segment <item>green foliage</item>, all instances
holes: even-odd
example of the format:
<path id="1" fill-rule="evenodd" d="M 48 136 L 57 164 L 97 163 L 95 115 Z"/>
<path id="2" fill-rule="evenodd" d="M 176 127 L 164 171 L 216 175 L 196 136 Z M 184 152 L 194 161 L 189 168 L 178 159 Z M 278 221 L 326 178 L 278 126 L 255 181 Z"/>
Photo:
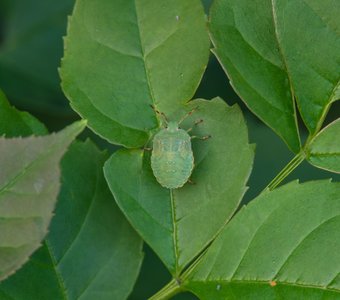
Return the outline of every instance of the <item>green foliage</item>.
<path id="1" fill-rule="evenodd" d="M 41 249 L 33 255 L 29 263 L 16 274 L 0 285 L 0 295 L 18 300 L 35 299 L 43 300 L 80 299 L 125 299 L 130 292 L 137 276 L 142 259 L 141 248 L 141 240 L 126 221 L 116 205 L 105 181 L 102 171 L 103 162 L 107 159 L 107 154 L 100 152 L 89 140 L 84 143 L 78 142 L 72 145 L 61 162 L 62 176 L 61 189 L 55 214 L 50 227 L 50 232 Z"/>
<path id="2" fill-rule="evenodd" d="M 311 134 L 315 134 L 320 128 L 331 103 L 339 98 L 339 76 L 340 46 L 338 17 L 340 13 L 340 6 L 331 0 L 321 1 L 255 0 L 257 1 L 237 0 L 216 0 L 212 7 L 210 17 L 210 26 L 212 38 L 215 47 L 214 52 L 226 71 L 235 89 L 252 111 L 281 136 L 294 153 L 299 151 L 299 141 L 294 100 L 296 99 L 298 107 L 303 119 Z"/>
<path id="3" fill-rule="evenodd" d="M 0 279 L 4 279 L 22 265 L 28 258 L 31 253 L 38 248 L 47 231 L 52 215 L 59 189 L 59 162 L 71 141 L 85 128 L 85 121 L 76 123 L 57 134 L 41 137 L 15 138 L 10 139 L 0 138 L 0 155 L 1 165 L 0 188 L 0 227 L 1 231 L 0 250 Z"/>
<path id="4" fill-rule="evenodd" d="M 264 0 L 215 0 L 210 11 L 209 28 L 215 55 L 228 75 L 236 91 L 251 110 L 276 132 L 296 155 L 250 204 L 239 209 L 240 202 L 249 200 L 254 194 L 244 196 L 254 157 L 254 146 L 248 143 L 248 129 L 238 105 L 228 106 L 221 98 L 192 100 L 208 62 L 210 42 L 203 5 L 200 0 L 77 0 L 69 24 L 61 70 L 62 86 L 73 107 L 94 132 L 113 144 L 126 147 L 111 154 L 99 151 L 91 141 L 74 143 L 63 159 L 61 166 L 61 188 L 53 219 L 46 237 L 59 190 L 59 162 L 69 144 L 85 125 L 83 120 L 57 134 L 47 135 L 47 130 L 37 119 L 10 106 L 4 95 L 0 92 L 0 135 L 5 135 L 0 140 L 0 278 L 4 279 L 19 268 L 38 247 L 43 245 L 17 273 L 0 284 L 0 298 L 5 300 L 90 299 L 126 299 L 135 283 L 142 260 L 142 239 L 148 243 L 174 278 L 149 300 L 168 299 L 182 291 L 190 291 L 202 299 L 339 299 L 340 248 L 340 185 L 329 181 L 293 182 L 276 189 L 305 159 L 316 167 L 340 173 L 339 118 L 321 130 L 331 104 L 339 98 L 340 8 L 333 0 Z M 57 28 L 62 15 L 52 18 L 54 12 L 66 12 L 69 6 L 65 0 L 57 3 L 41 2 L 46 19 L 38 12 L 21 20 L 30 5 L 42 0 L 30 0 L 21 6 L 16 0 L 7 2 L 9 10 L 16 11 L 16 30 L 7 36 L 0 52 L 0 82 L 12 84 L 11 97 L 25 100 L 26 90 L 30 90 L 27 99 L 40 94 L 34 89 L 43 82 L 56 86 L 55 74 L 49 74 L 39 51 L 31 51 L 47 40 L 39 29 L 45 19 L 49 28 Z M 200 119 L 205 120 L 191 131 L 194 136 L 212 135 L 207 141 L 193 140 L 194 167 L 191 178 L 194 184 L 186 183 L 182 188 L 168 189 L 158 183 L 151 169 L 149 148 L 162 123 L 149 105 L 165 113 L 171 121 L 177 122 L 194 107 L 200 108 L 180 125 L 184 130 Z M 28 74 L 32 81 L 25 80 L 24 89 L 13 90 L 15 74 Z M 267 141 L 267 154 L 277 159 L 278 155 Z M 308 131 L 307 137 L 297 120 L 298 111 Z M 27 42 L 27 52 L 13 46 Z M 271 168 L 269 157 L 266 164 L 258 165 L 259 169 Z M 41 40 L 28 39 L 41 32 Z M 212 2 L 203 0 L 206 10 Z M 33 134 L 46 136 L 21 138 Z M 39 107 L 42 98 L 36 97 Z"/>
<path id="5" fill-rule="evenodd" d="M 77 1 L 69 27 L 65 45 L 65 54 L 62 64 L 61 73 L 63 90 L 71 101 L 71 105 L 80 115 L 88 120 L 90 128 L 110 142 L 128 147 L 136 147 L 144 145 L 148 139 L 150 131 L 158 126 L 154 112 L 148 108 L 150 103 L 169 115 L 191 99 L 204 72 L 208 60 L 209 48 L 209 41 L 206 29 L 204 12 L 199 0 L 150 1 L 102 0 L 98 1 L 84 0 Z"/>
<path id="6" fill-rule="evenodd" d="M 254 200 L 249 206 L 243 207 L 237 215 L 225 228 L 187 280 L 185 285 L 202 299 L 338 299 L 340 294 L 339 275 L 340 263 L 340 239 L 339 235 L 340 219 L 340 184 L 327 181 L 315 181 L 301 185 L 295 182 L 286 185 L 272 192 L 264 193 Z"/>

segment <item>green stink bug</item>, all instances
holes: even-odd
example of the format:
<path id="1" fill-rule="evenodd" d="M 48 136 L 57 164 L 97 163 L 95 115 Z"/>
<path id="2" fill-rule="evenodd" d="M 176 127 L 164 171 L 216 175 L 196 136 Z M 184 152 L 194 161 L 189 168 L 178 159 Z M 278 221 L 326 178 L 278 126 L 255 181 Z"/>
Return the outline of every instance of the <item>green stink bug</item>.
<path id="1" fill-rule="evenodd" d="M 165 114 L 158 111 L 153 106 L 152 108 L 164 118 L 166 126 L 159 131 L 153 138 L 153 146 L 151 156 L 151 166 L 153 173 L 157 180 L 162 186 L 171 189 L 181 188 L 189 180 L 194 167 L 194 158 L 191 143 L 191 138 L 198 138 L 195 136 L 190 136 L 188 132 L 192 129 L 184 130 L 179 127 L 186 117 L 190 116 L 197 108 L 190 111 L 178 122 L 171 121 L 169 122 Z M 199 120 L 195 122 L 195 126 L 203 121 Z M 206 136 L 201 138 L 205 140 L 211 136 Z"/>

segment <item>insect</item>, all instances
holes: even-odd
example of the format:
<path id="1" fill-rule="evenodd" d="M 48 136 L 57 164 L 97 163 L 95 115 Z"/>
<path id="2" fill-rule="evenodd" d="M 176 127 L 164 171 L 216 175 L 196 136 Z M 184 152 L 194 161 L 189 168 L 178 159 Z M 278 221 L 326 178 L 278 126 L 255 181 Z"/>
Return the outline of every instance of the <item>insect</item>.
<path id="1" fill-rule="evenodd" d="M 193 127 L 187 130 L 179 128 L 180 124 L 198 108 L 195 108 L 187 113 L 179 122 L 169 121 L 165 115 L 157 110 L 152 106 L 156 113 L 162 116 L 165 122 L 165 128 L 163 128 L 153 137 L 153 146 L 151 156 L 151 166 L 153 173 L 157 180 L 162 186 L 171 189 L 181 188 L 188 180 L 189 182 L 194 166 L 194 158 L 191 143 L 192 138 L 199 138 L 206 141 L 210 136 L 199 137 L 195 136 L 190 136 L 189 133 Z M 197 125 L 204 120 L 197 120 L 194 125 Z"/>

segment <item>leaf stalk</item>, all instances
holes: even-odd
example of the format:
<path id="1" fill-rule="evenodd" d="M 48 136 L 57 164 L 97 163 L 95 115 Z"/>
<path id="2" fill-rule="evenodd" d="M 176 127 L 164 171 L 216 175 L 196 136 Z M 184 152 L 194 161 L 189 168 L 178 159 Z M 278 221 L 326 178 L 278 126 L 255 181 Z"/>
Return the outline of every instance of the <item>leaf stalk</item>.
<path id="1" fill-rule="evenodd" d="M 303 162 L 305 158 L 305 154 L 304 150 L 302 150 L 282 169 L 280 172 L 268 185 L 265 189 L 264 191 L 270 190 L 268 191 L 270 191 L 276 188 L 285 178 Z"/>
<path id="2" fill-rule="evenodd" d="M 154 295 L 148 299 L 151 300 L 165 300 L 169 299 L 173 296 L 177 294 L 182 291 L 182 288 L 178 279 L 175 278 L 170 281 L 170 282 Z"/>

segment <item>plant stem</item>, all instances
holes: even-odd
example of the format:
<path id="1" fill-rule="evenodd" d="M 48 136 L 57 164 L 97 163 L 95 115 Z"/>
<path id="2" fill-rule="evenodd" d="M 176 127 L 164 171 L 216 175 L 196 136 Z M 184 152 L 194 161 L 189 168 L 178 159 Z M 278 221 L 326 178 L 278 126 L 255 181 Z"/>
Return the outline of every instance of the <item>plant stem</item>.
<path id="1" fill-rule="evenodd" d="M 153 296 L 148 299 L 150 300 L 166 300 L 180 292 L 182 289 L 177 279 L 172 279 L 170 282 L 154 295 Z"/>
<path id="2" fill-rule="evenodd" d="M 297 154 L 281 171 L 268 185 L 265 189 L 270 191 L 277 187 L 292 171 L 302 163 L 305 158 L 305 154 L 303 150 Z"/>

